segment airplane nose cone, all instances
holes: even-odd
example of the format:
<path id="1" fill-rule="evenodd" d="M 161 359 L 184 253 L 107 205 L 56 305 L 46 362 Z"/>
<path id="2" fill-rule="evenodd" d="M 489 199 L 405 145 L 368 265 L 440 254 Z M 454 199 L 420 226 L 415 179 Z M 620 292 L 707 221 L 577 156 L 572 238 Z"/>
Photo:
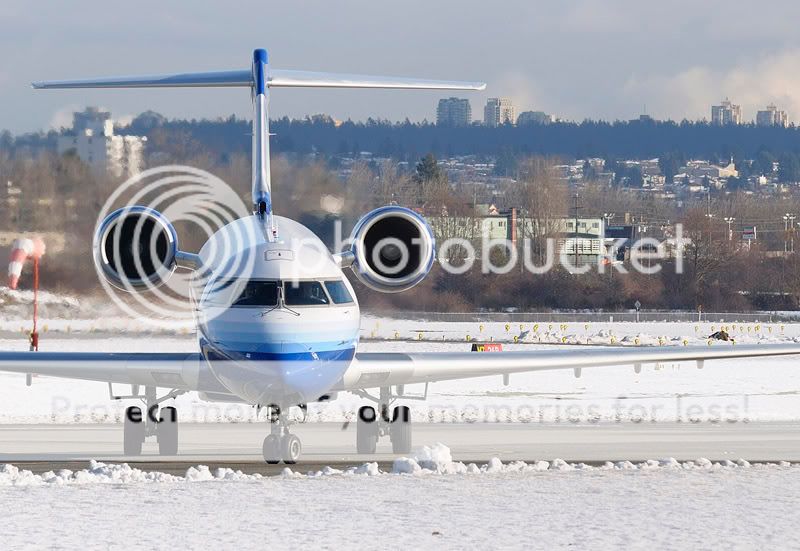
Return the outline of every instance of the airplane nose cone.
<path id="1" fill-rule="evenodd" d="M 283 387 L 283 394 L 298 403 L 303 403 L 317 400 L 328 393 L 333 386 L 340 380 L 350 361 L 340 360 L 328 360 L 312 359 L 308 360 L 281 362 L 276 368 L 279 372 Z"/>

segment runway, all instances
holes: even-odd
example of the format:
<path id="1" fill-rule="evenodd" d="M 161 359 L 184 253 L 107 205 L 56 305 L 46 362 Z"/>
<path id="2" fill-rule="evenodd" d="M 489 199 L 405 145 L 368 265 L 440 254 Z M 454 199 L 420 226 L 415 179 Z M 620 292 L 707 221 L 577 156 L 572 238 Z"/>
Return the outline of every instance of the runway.
<path id="1" fill-rule="evenodd" d="M 475 424 L 417 423 L 414 427 L 414 447 L 442 442 L 451 449 L 455 461 L 483 463 L 496 456 L 504 461 L 519 460 L 527 461 L 560 459 L 595 464 L 607 461 L 660 459 L 670 457 L 685 461 L 704 457 L 715 461 L 742 458 L 752 462 L 800 461 L 800 422 L 741 423 L 615 423 L 585 424 L 493 423 Z M 7 425 L 0 427 L 0 463 L 12 463 L 39 472 L 64 468 L 85 468 L 87 460 L 136 463 L 141 468 L 182 473 L 188 466 L 204 464 L 214 467 L 224 466 L 248 472 L 279 473 L 284 466 L 266 467 L 261 456 L 261 444 L 268 427 L 259 423 L 236 424 L 185 424 L 180 427 L 180 455 L 172 457 L 158 457 L 156 441 L 146 441 L 142 457 L 125 457 L 122 453 L 122 427 L 113 424 L 37 425 Z M 388 437 L 380 441 L 377 454 L 369 456 L 355 454 L 355 426 L 332 423 L 310 423 L 294 425 L 291 430 L 303 440 L 303 454 L 295 469 L 307 472 L 328 465 L 340 467 L 374 460 L 389 468 L 394 457 Z"/>

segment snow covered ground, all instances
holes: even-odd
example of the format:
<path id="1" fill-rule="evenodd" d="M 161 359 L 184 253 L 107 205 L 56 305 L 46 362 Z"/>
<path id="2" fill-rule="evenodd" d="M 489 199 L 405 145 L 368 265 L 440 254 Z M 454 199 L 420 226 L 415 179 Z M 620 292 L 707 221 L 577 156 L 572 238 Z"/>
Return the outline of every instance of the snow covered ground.
<path id="1" fill-rule="evenodd" d="M 415 421 L 445 422 L 462 421 L 473 422 L 516 421 L 526 422 L 669 421 L 699 421 L 794 420 L 800 418 L 800 372 L 797 358 L 711 361 L 700 371 L 694 363 L 647 366 L 637 375 L 630 366 L 584 369 L 579 380 L 569 370 L 513 375 L 507 387 L 500 376 L 431 384 L 427 402 L 409 401 Z M 363 318 L 361 351 L 461 351 L 469 349 L 468 335 L 473 340 L 503 342 L 506 350 L 531 350 L 573 346 L 562 342 L 614 346 L 662 346 L 707 345 L 707 335 L 724 327 L 742 343 L 772 343 L 793 341 L 800 338 L 800 324 L 777 324 L 615 323 L 556 325 L 531 323 L 506 328 L 504 323 L 443 323 Z M 121 418 L 123 403 L 109 401 L 106 384 L 35 377 L 31 388 L 26 388 L 24 375 L 0 374 L 0 423 L 36 423 L 115 422 Z M 145 335 L 116 330 L 95 320 L 93 325 L 103 328 L 104 334 L 49 332 L 41 336 L 41 349 L 95 351 L 196 351 L 194 334 Z M 194 422 L 255 421 L 253 408 L 241 405 L 204 403 L 193 394 L 177 399 L 181 420 Z M 329 404 L 310 406 L 310 421 L 340 421 L 351 419 L 362 400 L 350 394 L 340 394 L 339 399 Z M 21 335 L 0 339 L 0 350 L 27 350 L 27 340 Z M 407 386 L 407 394 L 424 392 L 424 385 Z M 727 343 L 714 342 L 712 346 L 731 346 Z"/>
<path id="2" fill-rule="evenodd" d="M 5 512 L 2 540 L 6 548 L 54 546 L 96 548 L 139 546 L 158 549 L 223 547 L 287 549 L 310 545 L 327 548 L 512 548 L 529 549 L 626 547 L 631 548 L 796 548 L 800 543 L 793 512 L 800 490 L 797 466 L 673 461 L 610 464 L 596 468 L 556 461 L 532 464 L 491 462 L 482 466 L 453 463 L 445 446 L 438 446 L 396 461 L 391 473 L 381 473 L 373 463 L 342 472 L 329 469 L 304 475 L 287 470 L 281 478 L 266 478 L 223 470 L 213 473 L 204 467 L 190 468 L 184 477 L 142 472 L 124 465 L 93 464 L 86 471 L 53 473 L 35 476 L 7 466 L 0 471 L 0 499 L 12 504 Z"/>
<path id="3" fill-rule="evenodd" d="M 198 548 L 202 547 L 281 548 L 314 547 L 463 549 L 480 547 L 540 549 L 567 548 L 800 548 L 795 509 L 800 493 L 800 467 L 783 464 L 755 465 L 735 461 L 716 464 L 702 459 L 682 463 L 666 458 L 639 464 L 624 462 L 597 467 L 549 462 L 466 465 L 452 461 L 443 445 L 396 460 L 390 472 L 380 472 L 376 464 L 366 464 L 341 472 L 330 468 L 314 473 L 287 472 L 275 479 L 195 466 L 182 477 L 143 472 L 125 465 L 92 464 L 85 470 L 34 475 L 10 466 L 0 467 L 0 503 L 7 503 L 0 538 L 5 548 L 82 547 Z M 415 421 L 607 422 L 661 420 L 795 420 L 800 418 L 800 381 L 795 358 L 708 362 L 701 372 L 693 365 L 646 366 L 638 375 L 630 367 L 586 369 L 578 380 L 569 371 L 514 375 L 508 387 L 497 377 L 431 384 L 428 402 L 410 402 Z M 503 342 L 506 349 L 550 349 L 575 343 L 609 346 L 663 346 L 706 345 L 709 333 L 725 327 L 740 342 L 786 342 L 800 338 L 800 325 L 653 323 L 554 324 L 530 322 L 522 325 L 402 321 L 365 317 L 362 327 L 362 351 L 466 350 L 470 340 Z M 0 423 L 38 423 L 113 422 L 120 419 L 122 404 L 109 402 L 105 384 L 36 377 L 30 389 L 21 375 L 0 374 Z M 43 350 L 190 351 L 197 345 L 189 327 L 164 334 L 127 319 L 73 319 L 64 314 L 77 306 L 54 299 L 41 343 Z M 190 395 L 178 398 L 181 419 L 202 422 L 255 421 L 251 407 L 204 403 Z M 335 403 L 311 407 L 311 421 L 351 419 L 361 400 L 343 394 Z M 24 350 L 26 324 L 20 316 L 6 314 L 0 322 L 0 350 Z"/>

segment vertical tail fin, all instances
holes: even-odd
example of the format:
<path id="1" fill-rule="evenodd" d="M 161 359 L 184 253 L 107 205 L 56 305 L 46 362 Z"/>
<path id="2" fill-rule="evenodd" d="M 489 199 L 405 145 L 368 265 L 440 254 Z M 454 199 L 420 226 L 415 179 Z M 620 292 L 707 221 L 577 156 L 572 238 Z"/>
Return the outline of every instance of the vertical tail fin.
<path id="1" fill-rule="evenodd" d="M 251 87 L 254 106 L 252 153 L 253 157 L 252 176 L 252 196 L 254 213 L 268 224 L 268 239 L 275 238 L 275 229 L 272 223 L 272 210 L 270 172 L 268 109 L 270 87 L 366 88 L 441 90 L 485 90 L 485 83 L 358 75 L 284 70 L 270 71 L 266 49 L 256 49 L 253 53 L 251 69 L 197 73 L 183 73 L 163 75 L 111 77 L 92 79 L 32 82 L 34 89 L 119 88 L 169 87 Z"/>
<path id="2" fill-rule="evenodd" d="M 265 222 L 269 221 L 268 239 L 274 238 L 275 230 L 271 219 L 272 210 L 269 141 L 268 96 L 268 79 L 269 69 L 267 52 L 263 49 L 256 49 L 253 54 L 252 72 L 254 112 L 253 122 L 252 153 L 252 183 L 251 188 L 254 214 L 262 218 Z"/>

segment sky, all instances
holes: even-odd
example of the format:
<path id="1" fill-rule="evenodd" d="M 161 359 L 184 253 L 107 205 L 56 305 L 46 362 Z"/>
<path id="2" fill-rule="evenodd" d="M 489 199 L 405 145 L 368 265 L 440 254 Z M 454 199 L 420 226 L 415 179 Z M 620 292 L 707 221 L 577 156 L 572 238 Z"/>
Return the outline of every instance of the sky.
<path id="1" fill-rule="evenodd" d="M 486 97 L 512 97 L 517 111 L 540 110 L 570 120 L 635 118 L 644 111 L 657 119 L 710 118 L 710 105 L 727 97 L 742 105 L 745 120 L 755 119 L 755 111 L 771 102 L 788 111 L 790 120 L 800 120 L 800 34 L 795 27 L 800 18 L 800 3 L 795 0 L 748 1 L 736 0 L 670 0 L 666 2 L 635 0 L 492 0 L 406 0 L 399 2 L 348 0 L 243 1 L 225 2 L 206 0 L 160 2 L 145 0 L 124 3 L 78 0 L 72 2 L 5 0 L 0 4 L 0 127 L 19 133 L 69 125 L 72 111 L 93 104 L 110 109 L 115 118 L 125 118 L 151 108 L 169 117 L 190 118 L 251 115 L 249 94 L 243 89 L 33 91 L 28 84 L 34 80 L 248 68 L 253 48 L 265 47 L 275 68 L 486 81 L 487 91 L 458 94 L 471 100 L 474 118 L 481 118 Z M 271 94 L 272 117 L 327 113 L 338 119 L 387 118 L 393 120 L 434 120 L 437 100 L 450 94 L 425 91 L 323 90 L 278 89 Z"/>

